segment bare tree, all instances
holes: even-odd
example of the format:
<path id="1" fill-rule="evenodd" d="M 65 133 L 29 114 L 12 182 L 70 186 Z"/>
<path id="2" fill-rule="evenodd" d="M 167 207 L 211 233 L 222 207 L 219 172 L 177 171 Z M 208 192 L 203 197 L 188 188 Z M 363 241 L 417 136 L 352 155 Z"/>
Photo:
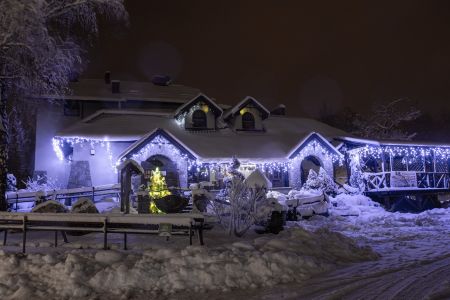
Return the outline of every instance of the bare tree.
<path id="1" fill-rule="evenodd" d="M 58 96 L 67 92 L 69 77 L 74 70 L 80 71 L 83 61 L 85 41 L 89 41 L 98 33 L 97 16 L 101 14 L 115 19 L 126 20 L 127 16 L 122 0 L 0 0 L 0 115 L 1 119 L 0 134 L 0 210 L 4 210 L 8 207 L 5 198 L 8 150 L 6 103 L 7 98 L 14 94 L 26 97 L 41 95 L 49 95 Z"/>
<path id="2" fill-rule="evenodd" d="M 405 131 L 402 126 L 405 122 L 409 122 L 417 119 L 421 115 L 421 111 L 412 106 L 405 107 L 407 100 L 402 98 L 390 102 L 387 104 L 380 104 L 375 106 L 368 117 L 363 117 L 360 115 L 355 115 L 353 121 L 355 129 L 352 133 L 359 136 L 367 138 L 385 139 L 404 140 L 412 140 L 416 134 Z"/>

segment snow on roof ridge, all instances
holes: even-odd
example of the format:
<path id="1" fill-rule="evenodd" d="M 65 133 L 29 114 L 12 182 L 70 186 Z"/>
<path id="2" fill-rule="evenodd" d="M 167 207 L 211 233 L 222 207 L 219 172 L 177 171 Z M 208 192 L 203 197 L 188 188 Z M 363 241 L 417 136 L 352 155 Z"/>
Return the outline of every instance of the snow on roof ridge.
<path id="1" fill-rule="evenodd" d="M 135 148 L 137 147 L 141 144 L 148 138 L 154 134 L 160 132 L 162 132 L 167 135 L 179 144 L 190 152 L 190 153 L 197 159 L 201 158 L 197 154 L 184 143 L 182 142 L 171 133 L 167 130 L 162 128 L 155 128 L 155 129 L 144 135 L 139 139 L 133 143 L 128 147 L 118 156 L 118 160 L 120 160 L 127 155 Z"/>
<path id="2" fill-rule="evenodd" d="M 203 97 L 207 100 L 220 111 L 221 115 L 223 114 L 223 109 L 211 98 L 204 94 L 204 93 L 201 92 L 198 94 L 190 100 L 179 107 L 177 109 L 174 113 L 174 114 L 172 115 L 177 116 L 187 107 L 193 102 L 197 100 L 199 97 Z"/>
<path id="3" fill-rule="evenodd" d="M 288 157 L 290 158 L 297 150 L 299 148 L 309 139 L 313 136 L 315 135 L 316 136 L 320 139 L 329 147 L 335 151 L 335 153 L 339 155 L 339 156 L 343 156 L 342 153 L 339 152 L 336 147 L 331 144 L 327 139 L 323 137 L 320 133 L 313 131 L 304 138 L 289 152 Z"/>
<path id="4" fill-rule="evenodd" d="M 228 111 L 223 115 L 223 118 L 226 119 L 231 115 L 237 112 L 243 104 L 245 104 L 245 102 L 249 100 L 253 101 L 262 109 L 269 115 L 270 115 L 270 111 L 263 105 L 253 97 L 251 96 L 246 96 L 245 98 L 235 105 Z"/>
<path id="5" fill-rule="evenodd" d="M 172 114 L 173 113 L 154 112 L 148 111 L 128 110 L 119 110 L 103 109 L 98 111 L 97 111 L 81 120 L 80 122 L 85 123 L 86 123 L 93 120 L 99 116 L 105 114 L 126 115 L 138 115 L 159 116 L 171 116 Z"/>
<path id="6" fill-rule="evenodd" d="M 441 143 L 425 142 L 419 142 L 396 140 L 378 140 L 361 138 L 357 138 L 342 136 L 341 136 L 336 138 L 336 139 L 345 141 L 358 143 L 365 144 L 369 144 L 379 146 L 405 146 L 430 147 L 450 147 L 450 144 Z"/>

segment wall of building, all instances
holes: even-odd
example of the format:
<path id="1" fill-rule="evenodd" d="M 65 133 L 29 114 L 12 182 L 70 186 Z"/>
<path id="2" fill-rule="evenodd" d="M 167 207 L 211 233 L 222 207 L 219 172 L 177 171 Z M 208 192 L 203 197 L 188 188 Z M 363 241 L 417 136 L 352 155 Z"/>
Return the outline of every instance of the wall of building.
<path id="1" fill-rule="evenodd" d="M 64 162 L 64 163 L 69 165 L 69 173 L 67 177 L 71 174 L 70 169 L 76 167 L 75 162 L 87 162 L 89 166 L 90 177 L 92 186 L 116 183 L 118 182 L 118 177 L 115 166 L 117 158 L 125 149 L 131 145 L 131 142 L 111 142 L 109 143 L 103 142 L 94 143 L 86 142 L 84 143 L 75 144 L 72 159 L 72 163 Z M 80 183 L 87 182 L 81 179 Z M 93 155 L 91 154 L 91 150 L 95 151 Z"/>
<path id="2" fill-rule="evenodd" d="M 69 171 L 69 166 L 60 161 L 53 150 L 52 140 L 58 131 L 63 129 L 80 120 L 80 117 L 73 117 L 65 116 L 63 111 L 64 107 L 62 102 L 50 103 L 49 101 L 39 100 L 35 101 L 41 101 L 37 112 L 36 133 L 35 163 L 34 168 L 35 172 L 44 172 L 49 177 L 56 181 L 60 186 L 65 187 L 67 183 Z"/>

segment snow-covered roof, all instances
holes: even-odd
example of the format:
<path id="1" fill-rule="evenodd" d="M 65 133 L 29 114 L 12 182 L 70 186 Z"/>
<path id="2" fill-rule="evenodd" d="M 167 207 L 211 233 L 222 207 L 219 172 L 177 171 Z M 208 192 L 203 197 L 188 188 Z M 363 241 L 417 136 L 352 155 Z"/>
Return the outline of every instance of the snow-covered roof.
<path id="1" fill-rule="evenodd" d="M 229 128 L 207 131 L 188 131 L 178 124 L 172 115 L 152 115 L 138 114 L 131 112 L 117 110 L 115 111 L 106 111 L 87 122 L 81 121 L 57 133 L 57 136 L 67 138 L 80 138 L 127 142 L 135 142 L 156 129 L 160 128 L 167 132 L 192 152 L 199 158 L 205 160 L 212 159 L 217 160 L 221 159 L 228 160 L 235 154 L 242 162 L 246 159 L 254 161 L 260 160 L 265 161 L 286 159 L 299 143 L 313 132 L 317 132 L 328 141 L 337 136 L 343 136 L 347 134 L 343 131 L 312 119 L 274 116 L 264 120 L 265 132 L 250 132 L 234 131 Z"/>
<path id="2" fill-rule="evenodd" d="M 138 171 L 142 174 L 145 174 L 145 172 L 141 165 L 139 163 L 132 159 L 126 159 L 126 160 L 119 164 L 117 167 L 118 170 L 122 170 L 124 168 L 128 165 L 130 164 L 134 166 L 135 169 L 140 170 Z"/>
<path id="3" fill-rule="evenodd" d="M 358 138 L 346 136 L 336 137 L 336 140 L 358 145 L 362 145 L 383 146 L 399 146 L 422 147 L 450 147 L 450 144 L 437 143 L 425 142 L 416 141 L 394 140 L 378 140 L 372 139 Z"/>
<path id="4" fill-rule="evenodd" d="M 236 114 L 243 108 L 249 104 L 252 103 L 262 111 L 263 115 L 263 119 L 265 119 L 270 115 L 270 111 L 267 109 L 259 102 L 254 98 L 249 96 L 247 96 L 241 101 L 223 115 L 223 119 L 226 120 L 230 117 L 235 115 Z"/>
<path id="5" fill-rule="evenodd" d="M 174 113 L 175 117 L 188 110 L 194 105 L 199 102 L 204 102 L 208 104 L 214 111 L 217 116 L 221 115 L 223 112 L 222 108 L 211 99 L 205 95 L 201 93 L 200 93 L 194 97 L 189 101 L 179 107 Z"/>
<path id="6" fill-rule="evenodd" d="M 177 84 L 172 84 L 165 86 L 159 86 L 149 82 L 125 81 L 120 81 L 120 93 L 112 93 L 111 84 L 106 84 L 104 79 L 80 79 L 79 81 L 70 83 L 69 87 L 72 91 L 71 95 L 63 96 L 64 99 L 84 101 L 134 101 L 159 102 L 184 103 L 200 93 L 199 89 Z"/>

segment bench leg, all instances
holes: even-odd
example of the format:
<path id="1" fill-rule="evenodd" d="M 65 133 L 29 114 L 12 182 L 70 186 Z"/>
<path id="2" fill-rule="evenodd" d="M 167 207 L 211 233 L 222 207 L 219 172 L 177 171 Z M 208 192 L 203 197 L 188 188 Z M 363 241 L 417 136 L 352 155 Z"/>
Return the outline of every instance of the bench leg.
<path id="1" fill-rule="evenodd" d="M 104 223 L 103 231 L 104 233 L 104 250 L 107 250 L 108 246 L 107 248 L 107 221 L 105 218 Z"/>
<path id="2" fill-rule="evenodd" d="M 67 236 L 65 232 L 66 231 L 61 231 L 62 236 L 65 243 L 69 243 L 68 238 L 67 240 Z"/>
<path id="3" fill-rule="evenodd" d="M 25 253 L 26 251 L 26 230 L 24 230 L 23 233 L 23 240 L 22 249 L 22 253 Z"/>
<path id="4" fill-rule="evenodd" d="M 124 233 L 124 248 L 122 249 L 127 250 L 127 233 Z"/>
<path id="5" fill-rule="evenodd" d="M 8 231 L 6 228 L 4 231 L 3 244 L 3 246 L 6 246 L 7 241 L 7 237 Z"/>
<path id="6" fill-rule="evenodd" d="M 189 245 L 192 245 L 192 238 L 193 234 L 192 227 L 191 225 L 189 228 Z"/>
<path id="7" fill-rule="evenodd" d="M 198 237 L 200 245 L 204 246 L 202 245 L 204 245 L 203 236 L 203 229 L 201 225 L 197 230 L 198 232 Z"/>
<path id="8" fill-rule="evenodd" d="M 54 247 L 56 248 L 58 244 L 58 231 L 55 231 L 54 234 Z"/>

